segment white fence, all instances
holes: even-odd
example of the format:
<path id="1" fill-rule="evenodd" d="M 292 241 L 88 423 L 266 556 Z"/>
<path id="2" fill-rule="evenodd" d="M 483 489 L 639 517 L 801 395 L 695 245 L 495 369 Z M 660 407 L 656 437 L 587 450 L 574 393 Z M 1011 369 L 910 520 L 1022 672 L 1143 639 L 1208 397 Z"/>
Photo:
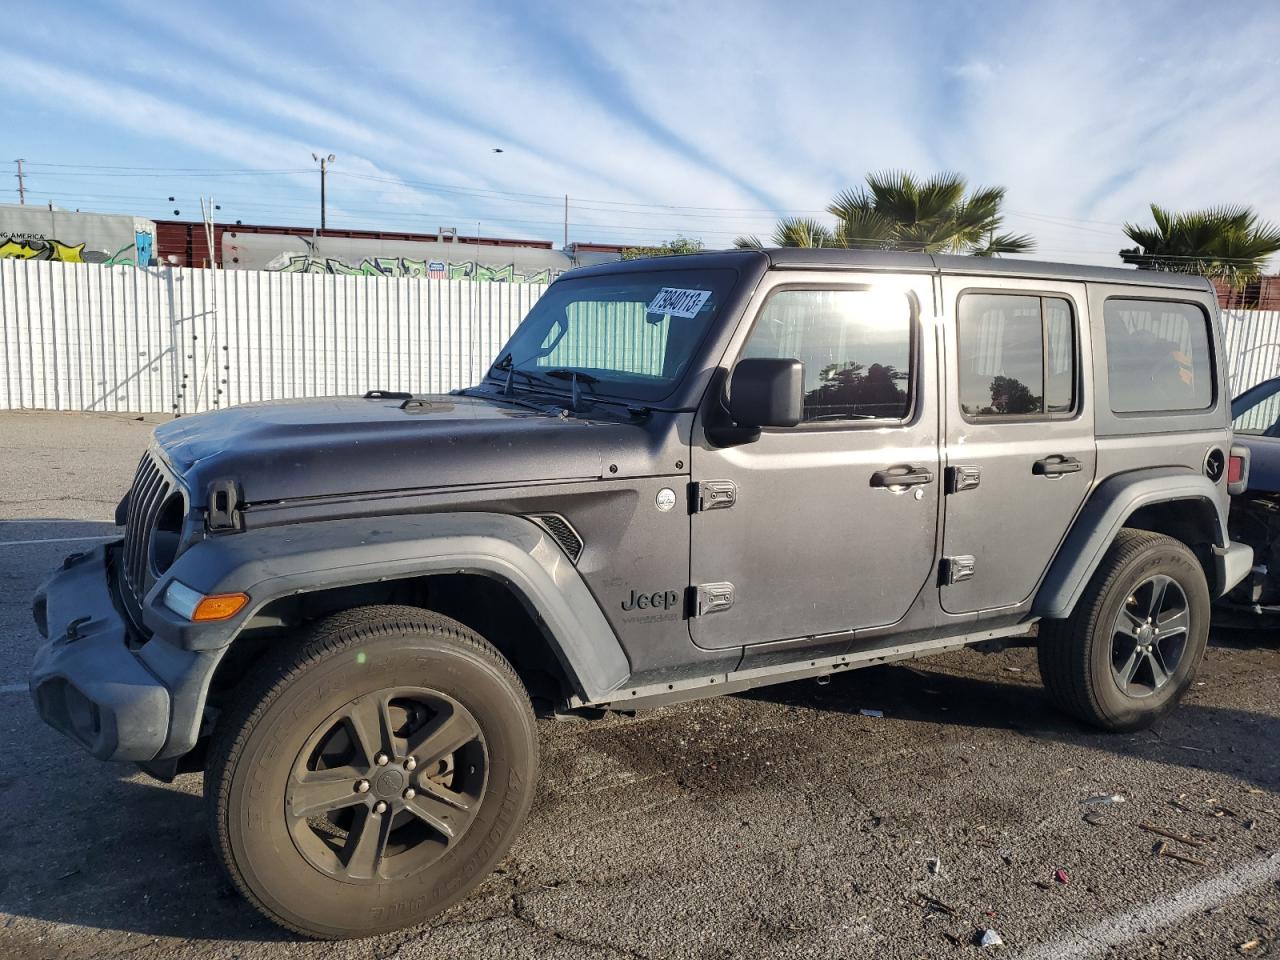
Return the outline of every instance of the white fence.
<path id="1" fill-rule="evenodd" d="M 190 413 L 249 401 L 356 393 L 375 388 L 421 392 L 445 391 L 475 382 L 546 285 L 178 268 L 142 269 L 0 259 L 0 409 L 35 408 L 66 410 Z M 1224 311 L 1222 317 L 1232 394 L 1280 373 L 1280 311 Z M 653 345 L 636 341 L 637 357 Z"/>
<path id="2" fill-rule="evenodd" d="M 142 269 L 0 259 L 0 408 L 190 413 L 249 401 L 358 393 L 375 388 L 421 392 L 443 391 L 476 382 L 546 285 L 174 268 Z"/>
<path id="3" fill-rule="evenodd" d="M 1232 396 L 1236 396 L 1256 384 L 1280 375 L 1280 311 L 1263 311 L 1231 310 L 1221 312 L 1228 373 L 1231 379 Z"/>

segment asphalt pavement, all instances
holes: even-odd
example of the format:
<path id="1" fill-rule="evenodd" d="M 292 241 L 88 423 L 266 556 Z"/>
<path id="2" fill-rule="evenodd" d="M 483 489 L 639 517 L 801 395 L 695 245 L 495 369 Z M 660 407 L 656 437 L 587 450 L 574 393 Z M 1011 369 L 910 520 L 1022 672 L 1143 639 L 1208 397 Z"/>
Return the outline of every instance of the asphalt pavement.
<path id="1" fill-rule="evenodd" d="M 424 927 L 362 942 L 316 945 L 285 934 L 262 919 L 220 877 L 209 849 L 199 774 L 165 786 L 126 766 L 100 764 L 36 720 L 24 682 L 37 637 L 29 612 L 30 595 L 65 554 L 116 532 L 110 519 L 157 418 L 8 412 L 0 419 L 0 958 L 190 958 L 451 957 L 650 958 L 829 957 L 1207 958 L 1280 956 L 1280 633 L 1216 631 L 1198 681 L 1181 708 L 1153 729 L 1134 735 L 1100 735 L 1055 712 L 1041 692 L 1032 652 L 963 653 L 844 674 L 825 685 L 806 681 L 624 718 L 541 722 L 542 778 L 530 823 L 498 870 L 461 905 Z M 997 931 L 1004 947 L 978 947 L 983 930 Z"/>

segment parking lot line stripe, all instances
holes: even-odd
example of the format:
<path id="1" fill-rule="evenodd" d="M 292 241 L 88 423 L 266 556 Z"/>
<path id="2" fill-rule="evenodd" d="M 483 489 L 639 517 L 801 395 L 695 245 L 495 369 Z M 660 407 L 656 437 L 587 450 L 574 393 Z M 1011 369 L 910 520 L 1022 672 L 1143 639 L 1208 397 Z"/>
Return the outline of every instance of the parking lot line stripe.
<path id="1" fill-rule="evenodd" d="M 10 685 L 0 685 L 0 694 L 24 693 L 28 691 L 28 686 L 25 684 L 12 684 Z"/>
<path id="2" fill-rule="evenodd" d="M 90 524 L 113 523 L 111 519 L 91 519 L 45 518 L 31 517 L 33 518 L 0 518 L 0 524 L 21 524 L 25 525 L 46 524 Z"/>
<path id="3" fill-rule="evenodd" d="M 111 540 L 120 538 L 118 534 L 102 535 L 56 538 L 10 541 L 0 540 L 0 546 L 8 546 L 29 545 L 97 540 Z"/>
<path id="4" fill-rule="evenodd" d="M 1080 960 L 1105 954 L 1110 948 L 1125 944 L 1238 896 L 1249 889 L 1280 877 L 1280 854 L 1274 854 L 1246 863 L 1196 885 L 1171 894 L 1160 901 L 1106 918 L 1088 928 L 1038 944 L 1016 955 L 1016 960 Z"/>

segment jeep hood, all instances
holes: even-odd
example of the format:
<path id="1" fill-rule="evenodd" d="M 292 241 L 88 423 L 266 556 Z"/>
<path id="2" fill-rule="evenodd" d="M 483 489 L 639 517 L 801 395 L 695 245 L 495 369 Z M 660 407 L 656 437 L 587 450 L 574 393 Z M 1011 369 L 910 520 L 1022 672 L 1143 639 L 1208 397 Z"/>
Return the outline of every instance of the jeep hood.
<path id="1" fill-rule="evenodd" d="M 478 396 L 439 395 L 415 398 L 415 403 L 403 408 L 401 400 L 346 397 L 251 404 L 179 419 L 156 428 L 155 443 L 189 490 L 194 506 L 205 507 L 209 482 L 228 480 L 238 483 L 243 501 L 250 504 L 304 498 L 490 484 L 511 485 L 531 482 L 602 478 L 624 450 L 644 447 L 644 431 L 637 423 L 556 415 Z"/>

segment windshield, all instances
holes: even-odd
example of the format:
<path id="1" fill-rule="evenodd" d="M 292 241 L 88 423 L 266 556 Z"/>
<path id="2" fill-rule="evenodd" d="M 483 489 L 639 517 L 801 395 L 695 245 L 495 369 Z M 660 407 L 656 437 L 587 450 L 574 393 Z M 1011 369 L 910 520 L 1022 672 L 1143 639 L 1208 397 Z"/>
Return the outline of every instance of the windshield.
<path id="1" fill-rule="evenodd" d="M 1233 428 L 1236 433 L 1246 435 L 1275 437 L 1280 436 L 1280 377 L 1254 387 L 1238 397 L 1232 403 Z"/>
<path id="2" fill-rule="evenodd" d="M 734 270 L 663 270 L 563 279 L 553 284 L 540 298 L 504 348 L 489 375 L 502 378 L 511 370 L 530 375 L 513 379 L 517 388 L 538 380 L 538 388 L 569 389 L 569 371 L 580 373 L 593 394 L 612 395 L 628 399 L 655 401 L 667 397 L 687 371 L 695 353 L 737 278 Z"/>

